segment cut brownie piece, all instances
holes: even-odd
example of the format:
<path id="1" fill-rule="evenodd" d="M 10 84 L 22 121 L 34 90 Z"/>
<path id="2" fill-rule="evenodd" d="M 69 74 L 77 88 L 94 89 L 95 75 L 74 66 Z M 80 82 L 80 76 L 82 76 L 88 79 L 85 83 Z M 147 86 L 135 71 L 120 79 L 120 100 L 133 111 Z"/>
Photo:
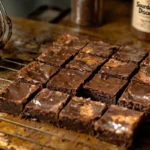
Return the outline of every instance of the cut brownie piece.
<path id="1" fill-rule="evenodd" d="M 86 96 L 90 97 L 95 100 L 97 100 L 108 103 L 109 104 L 116 104 L 116 100 L 117 100 L 121 93 L 123 88 L 126 86 L 127 82 L 126 80 L 122 80 L 115 78 L 110 77 L 101 75 L 99 74 L 97 74 L 92 80 L 85 84 L 83 88 L 83 92 L 84 92 Z"/>
<path id="2" fill-rule="evenodd" d="M 126 62 L 131 62 L 136 63 L 136 64 L 141 62 L 146 56 L 147 55 L 147 51 L 143 49 L 139 49 L 133 48 L 129 46 L 122 46 L 118 52 L 114 55 L 113 54 L 113 58 L 114 58 L 121 61 Z"/>
<path id="3" fill-rule="evenodd" d="M 141 111 L 145 112 L 146 114 L 150 114 L 150 87 L 147 85 L 142 84 L 138 83 L 132 82 L 128 87 L 119 100 L 118 103 L 121 106 L 126 107 L 130 109 Z"/>
<path id="4" fill-rule="evenodd" d="M 137 128 L 143 119 L 144 114 L 141 112 L 134 111 L 129 109 L 113 105 L 111 105 L 109 109 L 106 112 L 99 120 L 95 122 L 94 128 L 97 134 L 97 136 L 98 138 L 121 146 L 125 146 L 127 147 L 131 146 L 134 138 L 133 138 L 137 129 Z"/>
<path id="5" fill-rule="evenodd" d="M 85 99 L 80 97 L 73 97 L 71 100 L 64 109 L 60 112 L 59 117 L 59 123 L 61 127 L 66 127 L 67 129 L 71 129 L 77 131 L 86 133 L 93 134 L 93 121 L 100 118 L 106 109 L 106 104 L 103 104 L 99 102 L 95 102 L 89 99 Z"/>
<path id="6" fill-rule="evenodd" d="M 150 85 L 150 66 L 142 66 L 139 71 L 134 77 L 132 80 L 134 82 L 138 82 L 142 84 Z"/>
<path id="7" fill-rule="evenodd" d="M 132 76 L 134 72 L 138 67 L 136 64 L 130 62 L 128 63 L 119 61 L 115 59 L 111 59 L 101 68 L 100 73 L 105 74 L 112 77 L 116 77 L 122 79 L 128 79 Z"/>
<path id="8" fill-rule="evenodd" d="M 81 50 L 84 54 L 85 53 L 93 55 L 102 57 L 107 58 L 109 58 L 118 48 L 119 47 L 115 45 L 111 45 L 107 43 L 105 43 L 101 41 L 94 41 L 90 43 L 85 47 Z"/>
<path id="9" fill-rule="evenodd" d="M 146 57 L 146 58 L 141 64 L 141 66 L 150 66 L 150 54 L 149 52 L 148 57 Z"/>
<path id="10" fill-rule="evenodd" d="M 78 50 L 79 50 L 86 46 L 89 41 L 87 38 L 83 37 L 79 38 L 75 36 L 69 34 L 65 34 L 61 36 L 52 44 L 54 45 L 61 46 L 65 46 L 74 48 Z"/>
<path id="11" fill-rule="evenodd" d="M 51 65 L 60 67 L 67 63 L 74 55 L 75 57 L 75 55 L 77 51 L 75 49 L 71 48 L 67 47 L 69 48 L 64 47 L 54 46 L 47 49 L 47 50 L 40 55 L 37 59 L 38 61 L 46 63 Z"/>
<path id="12" fill-rule="evenodd" d="M 54 66 L 47 65 L 43 63 L 38 62 L 34 61 L 36 62 L 31 62 L 30 64 L 23 68 L 18 72 L 17 79 L 22 81 L 24 82 L 28 82 L 34 84 L 42 85 L 46 84 L 53 75 L 57 73 L 58 69 L 57 67 L 52 67 Z"/>
<path id="13" fill-rule="evenodd" d="M 76 70 L 91 72 L 95 71 L 98 67 L 103 65 L 103 64 L 106 60 L 106 59 L 94 56 L 88 55 L 89 54 L 80 53 L 65 67 L 67 68 L 78 69 Z"/>
<path id="14" fill-rule="evenodd" d="M 85 80 L 89 77 L 90 73 L 78 71 L 79 70 L 64 69 L 62 70 L 48 82 L 47 87 L 52 90 L 56 90 L 70 94 L 75 95 L 79 89 L 81 85 L 85 82 Z"/>
<path id="15" fill-rule="evenodd" d="M 60 111 L 67 102 L 69 97 L 69 95 L 61 92 L 55 91 L 51 91 L 47 89 L 43 89 L 40 93 L 38 93 L 34 99 L 26 105 L 25 109 L 22 115 L 24 117 L 22 118 L 32 119 L 40 121 L 44 121 L 56 124 L 58 121 L 58 115 Z"/>
<path id="16" fill-rule="evenodd" d="M 33 85 L 26 83 L 14 82 L 12 83 L 5 89 L 0 93 L 0 111 L 13 114 L 14 115 L 19 115 L 22 111 L 24 106 L 30 99 L 33 95 L 34 94 L 39 90 L 39 86 Z"/>

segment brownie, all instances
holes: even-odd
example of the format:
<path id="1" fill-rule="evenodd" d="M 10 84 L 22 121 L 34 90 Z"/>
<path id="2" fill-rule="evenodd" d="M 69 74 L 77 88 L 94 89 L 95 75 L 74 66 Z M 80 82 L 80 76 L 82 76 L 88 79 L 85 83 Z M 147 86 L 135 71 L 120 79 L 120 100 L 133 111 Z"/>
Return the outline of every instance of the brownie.
<path id="1" fill-rule="evenodd" d="M 142 66 L 139 71 L 134 77 L 132 80 L 134 82 L 138 82 L 142 84 L 150 85 L 150 66 Z"/>
<path id="2" fill-rule="evenodd" d="M 122 91 L 126 85 L 127 83 L 127 81 L 125 80 L 123 80 L 106 76 L 100 75 L 102 74 L 98 74 L 94 76 L 94 78 L 83 86 L 83 91 L 85 95 L 92 98 L 92 99 L 108 103 L 109 104 L 116 104 L 116 102 L 118 98 L 122 92 Z"/>
<path id="3" fill-rule="evenodd" d="M 138 83 L 133 82 L 131 83 L 130 83 L 128 87 L 120 98 L 118 102 L 119 107 L 120 106 L 127 107 L 127 108 L 139 111 L 145 112 L 146 114 L 150 114 L 150 86 Z"/>
<path id="4" fill-rule="evenodd" d="M 150 66 L 150 52 L 146 58 L 145 58 L 141 64 L 141 66 Z"/>
<path id="5" fill-rule="evenodd" d="M 54 66 L 60 67 L 64 65 L 74 56 L 75 56 L 75 55 L 77 51 L 73 48 L 68 48 L 70 47 L 66 48 L 67 47 L 52 46 L 54 47 L 50 47 L 37 58 L 38 61 L 46 63 L 51 65 Z"/>
<path id="6" fill-rule="evenodd" d="M 105 43 L 101 41 L 93 41 L 91 42 L 81 50 L 83 53 L 92 54 L 90 55 L 98 56 L 106 58 L 109 58 L 118 48 L 119 47 L 115 45 L 111 45 L 107 43 Z"/>
<path id="7" fill-rule="evenodd" d="M 35 61 L 36 62 L 31 62 L 30 64 L 23 68 L 18 72 L 17 79 L 24 82 L 28 82 L 34 84 L 42 85 L 46 84 L 53 75 L 56 74 L 59 68 L 44 64 L 44 63 L 37 62 Z"/>
<path id="8" fill-rule="evenodd" d="M 80 53 L 68 64 L 67 64 L 66 68 L 70 68 L 75 69 L 82 71 L 91 72 L 95 71 L 98 67 L 103 65 L 106 60 L 106 59 L 94 56 L 88 55 L 89 54 Z"/>
<path id="9" fill-rule="evenodd" d="M 19 115 L 22 111 L 25 105 L 35 93 L 39 90 L 39 86 L 26 83 L 17 82 L 13 82 L 0 93 L 0 111 L 13 114 L 14 115 Z"/>
<path id="10" fill-rule="evenodd" d="M 87 38 L 83 37 L 79 38 L 75 36 L 68 34 L 64 34 L 60 36 L 53 44 L 54 45 L 60 46 L 64 46 L 71 47 L 77 50 L 79 50 L 86 46 L 89 41 Z"/>
<path id="11" fill-rule="evenodd" d="M 122 46 L 119 50 L 114 56 L 113 54 L 113 58 L 114 58 L 121 61 L 126 62 L 131 62 L 136 63 L 136 64 L 141 62 L 146 56 L 147 55 L 147 51 L 143 49 L 139 49 L 133 48 L 129 46 Z"/>
<path id="12" fill-rule="evenodd" d="M 37 96 L 27 104 L 24 111 L 22 115 L 23 117 L 24 118 L 31 119 L 35 120 L 48 122 L 52 123 L 57 124 L 58 120 L 58 115 L 60 111 L 64 106 L 67 102 L 69 97 L 69 95 L 58 91 L 51 91 L 47 89 L 44 89 L 36 95 Z"/>
<path id="13" fill-rule="evenodd" d="M 96 102 L 89 99 L 85 99 L 81 97 L 73 97 L 71 100 L 64 109 L 63 108 L 59 115 L 59 123 L 61 127 L 65 127 L 65 128 L 73 130 L 90 134 L 93 134 L 94 130 L 93 129 L 93 124 L 94 120 L 99 119 L 102 115 L 106 109 L 106 104 L 100 103 L 101 102 Z"/>
<path id="14" fill-rule="evenodd" d="M 139 126 L 143 119 L 144 114 L 141 112 L 134 111 L 129 109 L 113 105 L 111 105 L 109 109 L 106 112 L 99 120 L 95 122 L 94 127 L 95 130 L 98 138 L 118 145 L 128 147 L 132 145 L 133 141 L 134 138 L 133 138 Z"/>
<path id="15" fill-rule="evenodd" d="M 75 95 L 78 91 L 80 87 L 85 81 L 88 77 L 89 77 L 90 73 L 78 71 L 79 70 L 63 69 L 61 71 L 48 82 L 47 87 L 52 90 L 56 90 L 70 94 Z"/>
<path id="16" fill-rule="evenodd" d="M 115 59 L 111 59 L 101 68 L 100 73 L 109 75 L 109 76 L 118 78 L 123 79 L 129 79 L 133 74 L 138 67 L 136 64 L 130 62 L 128 63 L 126 62 L 122 62 Z"/>

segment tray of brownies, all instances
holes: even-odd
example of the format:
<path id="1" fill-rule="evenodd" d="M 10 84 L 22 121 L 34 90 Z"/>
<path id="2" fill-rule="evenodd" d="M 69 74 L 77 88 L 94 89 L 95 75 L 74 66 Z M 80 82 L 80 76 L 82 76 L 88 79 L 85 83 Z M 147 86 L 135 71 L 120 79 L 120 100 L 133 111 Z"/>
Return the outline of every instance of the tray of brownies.
<path id="1" fill-rule="evenodd" d="M 24 40 L 23 45 L 18 41 L 8 44 L 8 50 L 1 50 L 2 55 L 0 68 L 1 72 L 0 77 L 1 81 L 0 104 L 0 148 L 5 149 L 41 149 L 45 150 L 50 149 L 100 149 L 104 150 L 139 149 L 145 149 L 149 147 L 149 130 L 150 98 L 150 55 L 146 49 L 136 49 L 129 46 L 124 46 L 112 44 L 98 40 L 92 40 L 85 36 L 77 36 L 70 34 L 59 34 L 53 42 L 46 32 L 42 31 L 45 34 L 38 39 L 33 39 L 29 37 L 29 40 Z M 11 55 L 9 50 L 10 46 L 13 52 Z M 41 50 L 39 52 L 35 51 L 37 47 Z"/>

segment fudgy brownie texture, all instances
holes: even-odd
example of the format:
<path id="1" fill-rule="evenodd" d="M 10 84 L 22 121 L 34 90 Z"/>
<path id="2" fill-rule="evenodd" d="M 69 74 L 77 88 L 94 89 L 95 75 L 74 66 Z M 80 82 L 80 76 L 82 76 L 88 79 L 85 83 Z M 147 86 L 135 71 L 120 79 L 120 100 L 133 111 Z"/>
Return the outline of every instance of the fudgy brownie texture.
<path id="1" fill-rule="evenodd" d="M 77 51 L 74 48 L 66 47 L 52 46 L 54 47 L 50 47 L 37 58 L 38 61 L 46 63 L 51 65 L 54 66 L 60 67 L 67 63 L 72 57 L 76 55 Z"/>
<path id="2" fill-rule="evenodd" d="M 85 99 L 80 97 L 73 97 L 71 100 L 64 109 L 63 108 L 59 115 L 59 123 L 61 127 L 66 127 L 64 128 L 70 129 L 81 132 L 92 134 L 94 133 L 93 126 L 93 121 L 100 118 L 103 114 L 106 109 L 106 104 L 104 104 L 100 102 L 96 102 L 89 99 Z"/>
<path id="3" fill-rule="evenodd" d="M 150 86 L 138 83 L 133 82 L 131 83 L 130 83 L 128 87 L 120 98 L 118 102 L 119 107 L 120 106 L 127 107 L 127 108 L 139 111 L 145 112 L 146 114 L 150 114 Z"/>
<path id="4" fill-rule="evenodd" d="M 42 91 L 37 94 L 35 98 L 27 104 L 24 111 L 23 112 L 22 117 L 24 118 L 31 119 L 39 121 L 43 121 L 52 123 L 57 124 L 58 120 L 58 115 L 60 111 L 64 106 L 67 103 L 69 96 L 68 94 L 56 91 L 51 91 L 47 89 L 43 89 Z"/>
<path id="5" fill-rule="evenodd" d="M 101 41 L 94 41 L 92 42 L 91 42 L 81 50 L 83 53 L 92 54 L 90 55 L 98 56 L 106 58 L 109 58 L 119 47 L 115 45 L 111 45 L 107 43 L 105 43 Z"/>
<path id="6" fill-rule="evenodd" d="M 75 95 L 79 89 L 80 87 L 90 75 L 90 73 L 78 71 L 78 70 L 67 69 L 63 69 L 48 82 L 47 87 L 52 90 L 56 90 L 66 93 L 73 95 Z"/>
<path id="7" fill-rule="evenodd" d="M 146 56 L 147 55 L 147 51 L 143 49 L 139 49 L 133 48 L 129 46 L 122 46 L 117 53 L 113 55 L 113 58 L 124 62 L 132 62 L 137 64 L 141 62 Z"/>
<path id="8" fill-rule="evenodd" d="M 129 79 L 137 69 L 139 67 L 135 64 L 130 62 L 129 63 L 125 62 L 122 62 L 115 59 L 111 59 L 101 68 L 100 73 L 105 74 L 109 76 L 118 78 L 123 79 Z"/>
<path id="9" fill-rule="evenodd" d="M 38 62 L 34 61 L 36 62 L 31 62 L 31 63 L 20 70 L 17 75 L 17 80 L 25 82 L 28 82 L 33 84 L 37 84 L 41 86 L 46 84 L 53 75 L 56 74 L 59 69 L 59 68 L 53 66 L 47 65 L 43 63 Z"/>
<path id="10" fill-rule="evenodd" d="M 150 66 L 142 66 L 139 71 L 134 77 L 132 80 L 134 82 L 138 82 L 142 84 L 150 85 Z"/>
<path id="11" fill-rule="evenodd" d="M 134 111 L 129 109 L 113 105 L 111 105 L 109 109 L 106 112 L 99 120 L 95 122 L 94 128 L 97 134 L 97 137 L 100 139 L 113 143 L 118 145 L 127 147 L 131 146 L 133 141 L 133 137 L 138 126 L 141 122 L 143 118 L 144 114 L 141 112 Z"/>
<path id="12" fill-rule="evenodd" d="M 146 56 L 146 60 L 145 58 L 141 64 L 141 66 L 150 66 L 150 52 L 147 57 Z"/>
<path id="13" fill-rule="evenodd" d="M 91 72 L 95 71 L 98 67 L 103 65 L 106 60 L 106 59 L 94 56 L 89 55 L 89 54 L 80 53 L 68 64 L 67 64 L 66 68 L 76 69 L 82 71 Z"/>
<path id="14" fill-rule="evenodd" d="M 68 34 L 65 34 L 61 36 L 52 44 L 55 45 L 62 46 L 66 46 L 71 48 L 71 47 L 77 50 L 79 50 L 83 48 L 83 47 L 87 45 L 88 42 L 89 44 L 89 40 L 87 38 L 83 37 L 78 38 L 78 37 Z"/>
<path id="15" fill-rule="evenodd" d="M 19 115 L 22 111 L 24 107 L 24 106 L 30 99 L 39 89 L 39 86 L 26 83 L 16 82 L 11 83 L 6 89 L 4 89 L 0 94 L 0 111 L 13 114 L 14 115 Z"/>
<path id="16" fill-rule="evenodd" d="M 127 82 L 126 80 L 123 80 L 106 76 L 100 75 L 102 74 L 98 74 L 94 76 L 94 78 L 83 86 L 83 92 L 84 92 L 86 96 L 90 97 L 95 100 L 97 100 L 108 103 L 109 104 L 116 104 L 116 101 L 120 95 L 125 86 L 126 86 Z"/>

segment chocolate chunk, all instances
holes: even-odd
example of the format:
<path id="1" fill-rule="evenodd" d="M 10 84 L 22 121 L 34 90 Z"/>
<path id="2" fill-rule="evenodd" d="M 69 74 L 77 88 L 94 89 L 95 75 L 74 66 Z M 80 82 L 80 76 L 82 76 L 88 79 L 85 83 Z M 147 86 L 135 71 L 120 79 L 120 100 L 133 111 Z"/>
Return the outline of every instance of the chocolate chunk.
<path id="1" fill-rule="evenodd" d="M 131 62 L 136 63 L 136 64 L 141 62 L 146 56 L 147 55 L 147 51 L 143 49 L 136 49 L 129 46 L 122 46 L 118 52 L 114 55 L 113 54 L 113 58 L 114 58 L 121 61 L 126 62 Z"/>
<path id="2" fill-rule="evenodd" d="M 17 79 L 22 81 L 24 82 L 28 82 L 34 84 L 42 85 L 46 84 L 49 80 L 58 70 L 58 68 L 56 67 L 52 67 L 54 66 L 47 65 L 43 63 L 38 62 L 34 61 L 36 62 L 31 62 L 30 64 L 23 68 L 18 72 Z"/>
<path id="3" fill-rule="evenodd" d="M 77 131 L 86 133 L 93 134 L 93 121 L 101 117 L 104 112 L 106 109 L 106 104 L 103 104 L 99 102 L 95 102 L 89 99 L 85 99 L 80 97 L 73 97 L 71 100 L 64 109 L 60 112 L 59 117 L 59 123 L 61 127 L 65 127 L 68 129 L 74 130 Z"/>
<path id="4" fill-rule="evenodd" d="M 10 113 L 14 115 L 19 115 L 22 111 L 24 107 L 24 106 L 30 99 L 35 93 L 36 92 L 39 90 L 39 86 L 33 85 L 27 83 L 13 82 L 0 93 L 0 110 L 3 112 Z"/>
<path id="5" fill-rule="evenodd" d="M 51 65 L 54 66 L 60 67 L 64 65 L 76 54 L 77 50 L 73 48 L 66 47 L 52 46 L 54 47 L 50 47 L 37 58 L 38 61 L 46 63 Z"/>
<path id="6" fill-rule="evenodd" d="M 134 77 L 132 80 L 134 82 L 138 82 L 142 84 L 150 85 L 150 66 L 142 66 L 139 71 Z"/>
<path id="7" fill-rule="evenodd" d="M 96 70 L 97 68 L 98 67 L 103 65 L 103 64 L 106 60 L 106 59 L 94 56 L 88 55 L 89 54 L 80 53 L 65 67 L 67 68 L 76 69 L 81 71 L 92 72 Z"/>
<path id="8" fill-rule="evenodd" d="M 89 76 L 91 74 L 84 72 L 83 72 L 76 70 L 66 69 L 64 69 L 62 70 L 48 82 L 47 87 L 52 90 L 56 90 L 66 93 L 74 95 L 76 94 L 80 87 L 85 81 Z"/>
<path id="9" fill-rule="evenodd" d="M 118 48 L 118 46 L 107 44 L 109 43 L 105 43 L 101 41 L 92 41 L 94 42 L 90 42 L 87 46 L 82 49 L 82 52 L 85 53 L 90 54 L 96 56 L 104 57 L 105 58 L 109 58 Z"/>
<path id="10" fill-rule="evenodd" d="M 138 67 L 136 64 L 130 62 L 128 63 L 119 61 L 115 59 L 111 59 L 101 68 L 100 73 L 105 74 L 109 76 L 118 78 L 123 79 L 128 79 L 132 76 L 134 72 Z"/>
<path id="11" fill-rule="evenodd" d="M 97 74 L 93 79 L 86 84 L 84 85 L 83 90 L 83 91 L 86 95 L 87 96 L 92 98 L 92 99 L 108 103 L 109 104 L 116 104 L 116 101 L 118 98 L 122 89 L 126 86 L 127 82 L 126 80 L 121 80 L 119 79 L 106 76 L 103 76 L 99 74 Z"/>
<path id="12" fill-rule="evenodd" d="M 113 143 L 118 145 L 127 147 L 131 146 L 133 141 L 133 137 L 137 129 L 137 128 L 141 122 L 143 117 L 143 113 L 141 112 L 134 111 L 129 109 L 113 105 L 111 105 L 109 109 L 106 112 L 99 120 L 95 122 L 94 128 L 97 134 L 97 137 L 100 139 Z"/>
<path id="13" fill-rule="evenodd" d="M 119 100 L 118 103 L 120 106 L 127 107 L 127 108 L 135 110 L 144 112 L 148 114 L 150 114 L 150 86 L 138 83 L 132 82 L 128 87 Z"/>
<path id="14" fill-rule="evenodd" d="M 69 95 L 61 92 L 55 91 L 51 91 L 47 89 L 43 89 L 40 93 L 38 93 L 34 99 L 26 105 L 25 109 L 22 115 L 23 117 L 24 118 L 31 119 L 35 120 L 48 122 L 56 124 L 58 119 L 58 115 L 60 111 L 66 103 L 69 97 Z"/>

